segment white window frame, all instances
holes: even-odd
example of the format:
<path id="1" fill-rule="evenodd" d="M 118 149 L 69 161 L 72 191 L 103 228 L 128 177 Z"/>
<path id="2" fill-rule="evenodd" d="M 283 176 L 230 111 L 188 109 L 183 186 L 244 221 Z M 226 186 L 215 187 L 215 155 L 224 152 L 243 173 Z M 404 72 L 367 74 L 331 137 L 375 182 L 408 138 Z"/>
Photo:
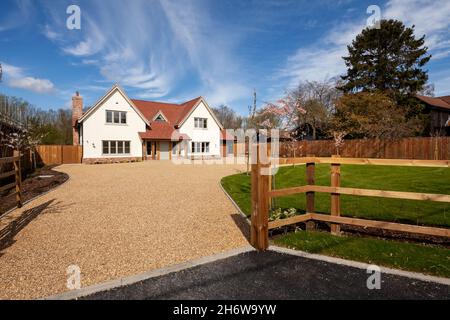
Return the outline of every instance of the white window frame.
<path id="1" fill-rule="evenodd" d="M 106 110 L 105 117 L 106 124 L 111 125 L 127 125 L 127 112 L 125 111 L 110 110 Z M 108 121 L 108 113 L 111 113 L 111 121 Z M 118 116 L 118 122 L 115 122 L 116 116 L 117 114 Z M 126 122 L 122 123 L 122 121 L 124 118 Z"/>
<path id="2" fill-rule="evenodd" d="M 195 117 L 194 120 L 194 128 L 199 129 L 207 129 L 208 127 L 208 118 Z"/>
<path id="3" fill-rule="evenodd" d="M 192 142 L 191 149 L 191 153 L 196 154 L 208 154 L 210 151 L 210 142 L 206 141 L 202 142 Z"/>
<path id="4" fill-rule="evenodd" d="M 102 155 L 111 155 L 115 156 L 120 155 L 130 155 L 131 153 L 131 141 L 125 140 L 102 140 Z M 113 153 L 111 152 L 112 148 L 111 149 L 112 145 L 115 145 L 115 152 Z M 122 146 L 122 151 L 123 152 L 119 153 L 119 147 L 120 143 Z M 107 143 L 107 151 L 105 154 L 105 143 Z M 128 153 L 127 150 L 127 148 L 128 149 Z M 128 148 L 127 147 L 128 144 Z"/>

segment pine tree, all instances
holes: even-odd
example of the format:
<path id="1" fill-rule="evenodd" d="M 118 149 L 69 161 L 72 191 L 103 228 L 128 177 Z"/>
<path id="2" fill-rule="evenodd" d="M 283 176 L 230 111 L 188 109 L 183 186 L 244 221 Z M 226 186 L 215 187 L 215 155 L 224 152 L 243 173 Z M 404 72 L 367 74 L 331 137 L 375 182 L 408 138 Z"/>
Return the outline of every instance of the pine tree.
<path id="1" fill-rule="evenodd" d="M 411 107 L 410 113 L 416 114 L 418 110 L 413 108 L 417 106 L 417 102 L 412 99 L 416 93 L 422 90 L 428 79 L 427 71 L 422 69 L 432 56 L 427 54 L 428 47 L 424 46 L 424 36 L 417 39 L 414 34 L 414 25 L 410 28 L 405 26 L 401 21 L 393 20 L 381 20 L 381 29 L 371 28 L 364 29 L 348 47 L 349 56 L 343 57 L 347 67 L 347 74 L 342 77 L 344 83 L 340 88 L 344 93 L 365 92 L 380 92 L 388 96 L 395 101 L 397 105 Z"/>

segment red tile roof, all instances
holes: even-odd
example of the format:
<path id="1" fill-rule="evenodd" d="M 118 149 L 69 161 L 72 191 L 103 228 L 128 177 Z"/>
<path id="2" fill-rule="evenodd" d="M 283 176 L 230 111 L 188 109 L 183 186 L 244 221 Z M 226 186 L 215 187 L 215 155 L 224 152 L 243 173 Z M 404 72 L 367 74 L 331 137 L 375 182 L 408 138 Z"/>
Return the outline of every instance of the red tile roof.
<path id="1" fill-rule="evenodd" d="M 450 105 L 450 96 L 441 96 L 443 97 L 440 97 L 438 98 L 444 101 Z"/>
<path id="2" fill-rule="evenodd" d="M 140 133 L 141 138 L 146 139 L 171 139 L 172 135 L 176 130 L 178 126 L 191 111 L 193 108 L 202 97 L 198 97 L 184 103 L 180 104 L 136 100 L 132 99 L 132 101 L 136 107 L 150 123 L 150 129 L 143 133 Z M 154 117 L 161 111 L 168 122 L 153 121 Z M 186 135 L 181 135 L 180 139 L 191 139 Z"/>
<path id="3" fill-rule="evenodd" d="M 416 95 L 417 98 L 422 101 L 429 105 L 440 108 L 449 109 L 450 111 L 450 96 L 438 97 L 431 97 L 419 95 Z"/>

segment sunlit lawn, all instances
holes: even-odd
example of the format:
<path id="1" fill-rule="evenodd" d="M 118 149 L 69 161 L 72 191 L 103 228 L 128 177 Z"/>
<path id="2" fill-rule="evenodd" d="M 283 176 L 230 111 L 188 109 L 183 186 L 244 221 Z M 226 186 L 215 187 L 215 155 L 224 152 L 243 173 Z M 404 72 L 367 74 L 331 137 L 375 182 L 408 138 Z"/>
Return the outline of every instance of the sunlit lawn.
<path id="1" fill-rule="evenodd" d="M 341 187 L 348 187 L 397 191 L 403 191 L 445 194 L 450 194 L 450 168 L 442 168 L 384 166 L 342 165 L 341 172 Z M 376 197 L 362 197 L 341 195 L 341 212 L 343 216 L 354 217 L 414 224 L 450 227 L 450 203 L 380 198 Z M 244 213 L 250 214 L 250 176 L 243 174 L 239 174 L 222 178 L 222 184 L 226 190 L 236 202 Z M 280 167 L 275 179 L 275 189 L 305 185 L 305 165 Z M 305 194 L 275 198 L 275 208 L 296 208 L 302 214 L 305 210 Z M 330 186 L 330 165 L 316 165 L 316 185 Z M 315 207 L 317 212 L 324 213 L 330 213 L 330 194 L 316 193 Z"/>

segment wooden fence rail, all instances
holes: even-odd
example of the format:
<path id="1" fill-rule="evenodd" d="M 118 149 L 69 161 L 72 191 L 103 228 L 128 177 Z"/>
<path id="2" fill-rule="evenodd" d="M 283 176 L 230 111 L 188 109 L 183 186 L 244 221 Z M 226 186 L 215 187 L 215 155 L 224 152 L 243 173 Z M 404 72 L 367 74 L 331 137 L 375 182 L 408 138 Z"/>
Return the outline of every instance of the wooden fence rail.
<path id="1" fill-rule="evenodd" d="M 0 174 L 0 180 L 9 178 L 13 176 L 15 177 L 15 181 L 7 184 L 0 187 L 0 193 L 11 190 L 11 189 L 15 188 L 15 193 L 17 205 L 19 207 L 21 207 L 23 203 L 22 200 L 22 184 L 21 161 L 21 157 L 19 151 L 14 151 L 14 155 L 12 157 L 0 158 L 0 164 L 4 164 L 13 163 L 14 169 Z"/>
<path id="2" fill-rule="evenodd" d="M 268 170 L 272 164 L 261 164 L 258 158 L 257 164 L 252 164 L 251 189 L 252 198 L 251 221 L 251 244 L 260 251 L 268 248 L 268 231 L 283 226 L 304 222 L 309 230 L 313 229 L 316 221 L 326 222 L 330 224 L 332 234 L 340 234 L 340 228 L 341 224 L 363 227 L 377 228 L 387 230 L 444 237 L 450 237 L 450 229 L 412 225 L 372 220 L 341 217 L 340 195 L 366 196 L 425 201 L 445 202 L 450 204 L 450 195 L 367 189 L 341 187 L 341 181 L 340 168 L 342 164 L 379 165 L 437 167 L 450 167 L 450 160 L 412 160 L 390 159 L 368 159 L 332 157 L 328 158 L 318 157 L 306 157 L 290 159 L 279 159 L 281 163 L 306 163 L 306 177 L 307 185 L 303 186 L 274 190 L 270 190 L 270 176 L 262 174 L 263 170 Z M 271 198 L 302 193 L 306 194 L 306 214 L 269 222 L 269 210 Z M 331 164 L 331 186 L 315 186 L 315 163 L 324 163 Z M 331 197 L 331 211 L 330 215 L 315 213 L 315 192 L 329 193 Z"/>

